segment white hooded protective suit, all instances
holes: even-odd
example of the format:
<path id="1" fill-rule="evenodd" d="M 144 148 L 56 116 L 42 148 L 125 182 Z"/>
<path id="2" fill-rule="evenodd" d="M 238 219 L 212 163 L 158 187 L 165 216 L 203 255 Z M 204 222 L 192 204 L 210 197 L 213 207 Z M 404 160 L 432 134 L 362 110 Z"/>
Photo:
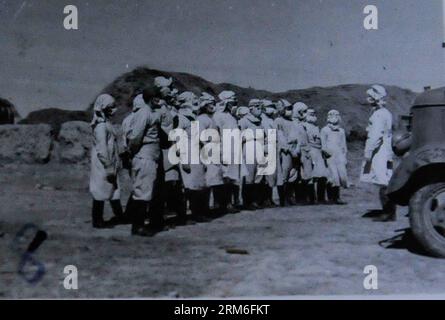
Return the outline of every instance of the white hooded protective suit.
<path id="1" fill-rule="evenodd" d="M 221 146 L 221 152 L 224 152 L 223 147 L 224 143 L 230 144 L 229 140 L 225 142 L 223 133 L 224 129 L 228 129 L 232 130 L 235 129 L 239 129 L 237 121 L 230 112 L 225 110 L 223 112 L 220 108 L 214 115 L 213 118 L 220 135 L 222 143 Z M 234 183 L 240 183 L 240 165 L 235 163 L 235 146 L 232 142 L 231 159 L 230 164 L 222 164 L 222 173 L 223 179 L 232 181 Z M 241 157 L 241 150 L 238 150 L 238 153 Z M 240 162 L 238 158 L 238 163 Z"/>
<path id="2" fill-rule="evenodd" d="M 186 109 L 184 108 L 179 110 L 178 117 L 179 122 L 178 124 L 178 128 L 187 131 L 188 141 L 187 143 L 188 147 L 188 151 L 180 147 L 181 158 L 187 159 L 186 164 L 182 163 L 180 167 L 181 175 L 184 187 L 189 190 L 197 191 L 202 190 L 206 187 L 205 174 L 205 167 L 198 158 L 199 164 L 191 164 L 191 153 L 195 151 L 192 150 L 200 150 L 199 133 L 200 132 L 196 132 L 196 136 L 192 137 L 192 132 L 191 128 L 192 122 L 197 121 L 196 116 L 192 113 L 191 109 Z M 185 170 L 186 166 L 189 170 Z M 187 151 L 188 153 L 188 160 L 187 157 Z"/>
<path id="3" fill-rule="evenodd" d="M 348 188 L 347 163 L 347 149 L 346 138 L 344 129 L 339 127 L 338 125 L 329 124 L 321 130 L 321 137 L 322 149 L 327 158 L 326 162 L 327 162 L 329 172 L 328 181 L 332 186 Z"/>
<path id="4" fill-rule="evenodd" d="M 379 107 L 371 115 L 367 129 L 368 136 L 365 147 L 365 158 L 371 161 L 364 161 L 364 162 L 360 179 L 363 182 L 371 183 L 382 186 L 387 186 L 392 175 L 393 171 L 393 154 L 391 142 L 392 142 L 392 114 L 384 107 Z"/>
<path id="5" fill-rule="evenodd" d="M 247 134 L 243 135 L 243 162 L 245 169 L 247 169 L 245 176 L 245 184 L 255 184 L 256 180 L 258 161 L 256 154 L 255 134 L 255 129 L 261 129 L 261 119 L 257 118 L 249 112 L 249 113 L 242 117 L 238 122 L 241 132 L 248 129 L 252 130 L 252 134 Z M 251 160 L 253 160 L 253 163 L 247 163 L 248 153 Z M 249 143 L 251 145 L 248 147 Z"/>
<path id="6" fill-rule="evenodd" d="M 327 168 L 326 163 L 322 155 L 322 147 L 320 130 L 318 126 L 311 122 L 306 122 L 305 125 L 308 137 L 308 141 L 310 148 L 310 154 L 313 167 L 312 174 L 313 178 L 321 178 L 328 177 L 328 172 Z"/>
<path id="7" fill-rule="evenodd" d="M 100 201 L 115 200 L 120 199 L 120 192 L 118 180 L 118 172 L 120 165 L 118 150 L 118 145 L 115 131 L 112 124 L 108 120 L 103 113 L 104 109 L 113 104 L 114 100 L 110 95 L 104 94 L 97 98 L 94 107 L 95 116 L 92 123 L 93 135 L 93 143 L 91 151 L 91 168 L 89 188 L 92 195 L 95 200 Z M 114 178 L 109 181 L 106 176 L 113 176 Z"/>

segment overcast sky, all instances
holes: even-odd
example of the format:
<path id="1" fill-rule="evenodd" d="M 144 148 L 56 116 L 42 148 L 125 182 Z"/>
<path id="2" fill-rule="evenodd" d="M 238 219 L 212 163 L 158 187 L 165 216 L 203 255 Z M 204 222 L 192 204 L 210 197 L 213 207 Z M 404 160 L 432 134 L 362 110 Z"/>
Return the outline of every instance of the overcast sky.
<path id="1" fill-rule="evenodd" d="M 445 49 L 440 48 L 444 37 L 442 1 L 438 0 L 257 0 L 97 0 L 82 1 L 70 0 L 0 0 L 0 96 L 12 100 L 22 114 L 41 108 L 52 107 L 83 110 L 99 91 L 117 76 L 139 65 L 147 65 L 153 68 L 193 73 L 215 82 L 230 82 L 243 86 L 274 91 L 351 83 L 376 83 L 393 84 L 419 91 L 424 85 L 445 86 Z M 366 31 L 363 27 L 363 8 L 368 4 L 376 4 L 379 10 L 379 31 Z M 63 27 L 63 7 L 68 4 L 75 4 L 79 10 L 79 31 L 66 31 Z"/>

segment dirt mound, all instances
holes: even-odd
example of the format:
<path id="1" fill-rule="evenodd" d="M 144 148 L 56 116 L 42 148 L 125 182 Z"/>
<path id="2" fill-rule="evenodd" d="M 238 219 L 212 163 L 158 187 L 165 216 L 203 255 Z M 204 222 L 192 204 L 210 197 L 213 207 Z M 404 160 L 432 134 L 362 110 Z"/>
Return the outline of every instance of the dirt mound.
<path id="1" fill-rule="evenodd" d="M 345 128 L 350 140 L 363 140 L 366 136 L 365 130 L 368 120 L 370 109 L 366 99 L 366 91 L 370 85 L 357 85 L 351 84 L 324 88 L 318 87 L 300 90 L 294 90 L 278 93 L 274 93 L 263 90 L 256 90 L 252 88 L 243 88 L 229 83 L 215 84 L 197 76 L 184 73 L 172 73 L 140 67 L 119 77 L 110 84 L 104 88 L 103 92 L 111 94 L 116 98 L 118 110 L 115 122 L 120 123 L 127 112 L 131 109 L 133 97 L 146 87 L 152 85 L 156 76 L 172 77 L 174 81 L 173 85 L 181 91 L 187 90 L 197 93 L 204 91 L 217 96 L 222 90 L 231 90 L 237 93 L 240 103 L 246 105 L 251 98 L 268 98 L 274 100 L 285 98 L 291 102 L 302 101 L 318 111 L 320 125 L 324 125 L 327 112 L 331 109 L 337 109 L 342 113 Z M 409 90 L 393 86 L 386 86 L 389 94 L 388 106 L 396 121 L 399 115 L 407 114 L 417 94 Z"/>
<path id="2" fill-rule="evenodd" d="M 32 112 L 24 119 L 17 123 L 22 124 L 49 124 L 52 128 L 56 135 L 60 130 L 63 123 L 74 121 L 80 121 L 87 122 L 91 121 L 92 116 L 92 112 L 86 111 L 74 111 L 64 110 L 56 108 L 49 108 Z"/>
<path id="3" fill-rule="evenodd" d="M 53 143 L 51 128 L 49 125 L 41 124 L 39 125 L 8 125 L 0 126 L 0 164 L 15 163 L 33 164 L 35 163 L 42 164 L 47 162 L 50 160 Z"/>

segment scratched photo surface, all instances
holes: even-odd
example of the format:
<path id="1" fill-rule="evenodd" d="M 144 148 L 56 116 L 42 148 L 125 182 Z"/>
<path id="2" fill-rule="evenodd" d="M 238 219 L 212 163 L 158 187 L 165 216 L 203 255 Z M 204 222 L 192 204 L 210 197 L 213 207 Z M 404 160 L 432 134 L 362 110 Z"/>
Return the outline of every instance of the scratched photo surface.
<path id="1" fill-rule="evenodd" d="M 445 0 L 355 0 L 214 0 L 87 0 L 0 0 L 0 298 L 207 298 L 347 296 L 444 297 L 445 211 L 445 114 Z M 194 122 L 221 131 L 225 129 L 273 129 L 277 134 L 274 174 L 261 176 L 259 163 L 243 165 L 172 164 L 162 138 L 178 127 L 189 133 Z M 198 139 L 195 144 L 201 149 L 206 142 Z"/>

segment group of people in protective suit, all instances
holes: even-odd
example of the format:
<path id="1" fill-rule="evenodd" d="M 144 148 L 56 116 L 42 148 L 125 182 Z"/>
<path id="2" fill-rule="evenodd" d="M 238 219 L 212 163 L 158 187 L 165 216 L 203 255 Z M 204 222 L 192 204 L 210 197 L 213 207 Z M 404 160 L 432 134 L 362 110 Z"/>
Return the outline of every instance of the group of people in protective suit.
<path id="1" fill-rule="evenodd" d="M 117 143 L 119 139 L 111 120 L 116 110 L 114 97 L 107 94 L 100 95 L 94 103 L 94 117 L 92 122 L 93 138 L 91 162 L 90 191 L 93 197 L 92 221 L 95 228 L 108 228 L 120 224 L 132 224 L 132 235 L 151 236 L 166 229 L 165 213 L 175 213 L 175 225 L 206 222 L 217 216 L 241 211 L 280 206 L 320 204 L 346 204 L 340 198 L 340 189 L 348 187 L 347 164 L 347 149 L 345 132 L 341 125 L 341 114 L 335 110 L 328 111 L 326 127 L 319 129 L 315 110 L 300 102 L 293 104 L 284 99 L 273 101 L 265 99 L 251 99 L 247 106 L 239 106 L 236 94 L 231 91 L 223 91 L 216 97 L 204 92 L 199 96 L 187 91 L 180 93 L 172 86 L 173 80 L 158 76 L 152 86 L 148 87 L 134 97 L 132 110 L 122 123 L 122 143 Z M 209 139 L 205 144 L 223 144 L 223 129 L 263 129 L 265 133 L 276 130 L 276 169 L 272 174 L 260 175 L 260 163 L 186 163 L 172 164 L 168 157 L 174 145 L 168 136 L 171 131 L 179 128 L 192 135 L 192 124 L 196 120 L 199 124 L 199 130 L 214 129 L 221 133 L 219 142 Z M 124 212 L 120 200 L 119 171 L 123 168 L 129 171 L 132 183 L 131 194 Z M 115 217 L 108 221 L 103 219 L 105 201 L 109 201 Z M 189 147 L 203 149 L 203 141 L 188 139 Z M 279 205 L 274 202 L 275 187 L 279 198 Z M 246 159 L 246 147 L 240 154 Z M 181 154 L 181 150 L 172 151 Z"/>

